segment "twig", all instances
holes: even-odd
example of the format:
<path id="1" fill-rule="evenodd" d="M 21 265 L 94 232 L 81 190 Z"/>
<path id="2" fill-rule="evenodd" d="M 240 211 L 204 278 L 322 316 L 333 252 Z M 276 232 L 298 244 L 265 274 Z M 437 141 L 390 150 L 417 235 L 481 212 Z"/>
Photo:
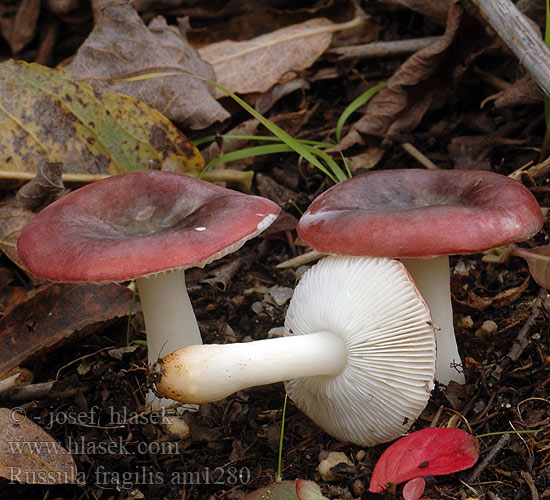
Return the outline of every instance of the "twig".
<path id="1" fill-rule="evenodd" d="M 519 60 L 520 64 L 530 73 L 546 95 L 550 95 L 550 52 L 537 32 L 529 21 L 510 0 L 472 0 L 484 17 Z"/>
<path id="2" fill-rule="evenodd" d="M 326 54 L 330 56 L 337 56 L 336 60 L 340 61 L 358 58 L 362 59 L 366 58 L 387 57 L 410 54 L 429 46 L 441 39 L 441 36 L 433 36 L 413 39 L 393 41 L 375 42 L 352 46 L 337 47 L 328 50 Z"/>
<path id="3" fill-rule="evenodd" d="M 539 500 L 540 498 L 533 480 L 532 476 L 526 471 L 520 471 L 520 473 L 523 479 L 524 479 L 528 486 L 530 491 L 532 500 Z"/>
<path id="4" fill-rule="evenodd" d="M 250 190 L 253 175 L 253 171 L 241 171 L 229 169 L 223 170 L 209 170 L 202 175 L 202 179 L 211 182 L 231 182 L 240 184 L 246 189 Z M 111 174 L 93 174 L 65 173 L 61 177 L 64 183 L 70 183 L 85 184 L 97 181 L 111 176 Z M 29 181 L 33 179 L 36 174 L 31 172 L 7 171 L 0 171 L 0 179 L 12 180 Z"/>
<path id="5" fill-rule="evenodd" d="M 528 168 L 523 167 L 511 173 L 507 176 L 515 180 L 521 180 L 521 174 L 525 173 L 534 178 L 542 177 L 549 173 L 550 173 L 550 157 L 541 162 Z"/>
<path id="6" fill-rule="evenodd" d="M 493 371 L 489 376 L 489 383 L 493 383 L 499 380 L 503 372 L 509 365 L 520 357 L 526 347 L 529 343 L 529 339 L 527 337 L 530 328 L 538 317 L 543 300 L 548 296 L 546 290 L 542 289 L 532 307 L 532 310 L 530 315 L 520 330 L 510 350 L 498 366 Z"/>
<path id="7" fill-rule="evenodd" d="M 428 169 L 439 170 L 439 167 L 436 165 L 413 145 L 409 143 L 402 143 L 401 146 L 406 152 L 426 168 Z"/>
<path id="8" fill-rule="evenodd" d="M 310 251 L 305 253 L 298 256 L 285 261 L 281 263 L 276 266 L 278 268 L 286 268 L 297 267 L 301 265 L 307 264 L 323 257 L 327 254 L 314 250 Z"/>
<path id="9" fill-rule="evenodd" d="M 484 458 L 475 468 L 467 478 L 466 483 L 471 483 L 475 481 L 479 475 L 489 464 L 496 455 L 506 444 L 510 438 L 510 434 L 508 433 L 502 435 L 497 443 L 493 447 L 490 451 Z"/>

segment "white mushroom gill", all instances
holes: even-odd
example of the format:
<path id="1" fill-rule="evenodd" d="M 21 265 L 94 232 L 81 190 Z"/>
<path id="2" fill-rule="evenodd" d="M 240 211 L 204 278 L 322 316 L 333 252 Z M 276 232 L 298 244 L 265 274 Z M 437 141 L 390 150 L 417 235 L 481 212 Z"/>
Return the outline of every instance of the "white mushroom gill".
<path id="1" fill-rule="evenodd" d="M 294 293 L 285 322 L 286 337 L 242 344 L 193 346 L 176 351 L 162 360 L 157 367 L 161 375 L 156 387 L 165 396 L 191 403 L 214 401 L 247 387 L 287 380 L 287 391 L 296 404 L 320 426 L 338 439 L 368 446 L 396 438 L 409 428 L 425 406 L 429 398 L 435 370 L 435 339 L 429 311 L 402 263 L 391 259 L 363 257 L 331 257 L 324 259 L 304 274 Z"/>

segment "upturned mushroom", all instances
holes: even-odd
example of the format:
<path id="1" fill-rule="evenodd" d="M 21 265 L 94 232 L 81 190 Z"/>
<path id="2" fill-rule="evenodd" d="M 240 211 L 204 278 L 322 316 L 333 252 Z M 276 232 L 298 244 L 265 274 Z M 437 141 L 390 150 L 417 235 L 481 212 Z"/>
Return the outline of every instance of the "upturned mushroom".
<path id="1" fill-rule="evenodd" d="M 298 233 L 314 249 L 331 254 L 350 255 L 364 255 L 399 258 L 406 266 L 428 304 L 437 327 L 436 334 L 437 351 L 436 378 L 441 384 L 448 384 L 451 380 L 464 384 L 464 374 L 460 371 L 461 361 L 455 338 L 450 290 L 449 255 L 476 253 L 502 245 L 527 239 L 537 233 L 542 225 L 543 219 L 539 205 L 529 190 L 519 183 L 505 176 L 485 171 L 457 171 L 410 169 L 378 171 L 359 175 L 334 186 L 319 196 L 303 215 L 298 224 Z"/>
<path id="2" fill-rule="evenodd" d="M 238 249 L 247 241 L 265 230 L 276 218 L 280 210 L 276 204 L 264 198 L 241 193 L 184 175 L 159 171 L 139 171 L 111 177 L 83 187 L 59 199 L 34 216 L 22 231 L 17 243 L 17 251 L 24 265 L 36 275 L 53 281 L 74 282 L 119 282 L 136 279 L 146 326 L 149 362 L 153 363 L 163 354 L 185 346 L 203 343 L 186 287 L 184 270 L 191 267 L 202 267 Z M 172 403 L 154 401 L 155 406 Z"/>
<path id="3" fill-rule="evenodd" d="M 286 316 L 284 337 L 239 344 L 191 346 L 174 352 L 162 359 L 154 368 L 158 379 L 156 383 L 157 390 L 165 396 L 187 403 L 201 403 L 218 400 L 247 387 L 285 381 L 287 391 L 298 407 L 327 432 L 340 440 L 368 446 L 394 439 L 408 430 L 427 403 L 433 383 L 435 367 L 435 340 L 429 310 L 403 265 L 396 260 L 381 258 L 327 257 L 306 272 L 297 286 Z"/>

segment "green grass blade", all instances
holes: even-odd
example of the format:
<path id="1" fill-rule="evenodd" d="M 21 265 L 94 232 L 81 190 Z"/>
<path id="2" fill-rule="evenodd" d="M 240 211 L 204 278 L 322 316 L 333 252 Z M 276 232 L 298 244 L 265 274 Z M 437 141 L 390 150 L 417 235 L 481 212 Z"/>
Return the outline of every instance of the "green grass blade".
<path id="1" fill-rule="evenodd" d="M 278 153 L 291 152 L 294 150 L 287 145 L 282 143 L 277 144 L 255 146 L 241 149 L 224 154 L 214 159 L 207 164 L 200 173 L 199 178 L 209 169 L 214 166 L 219 164 L 248 158 L 258 156 Z"/>
<path id="2" fill-rule="evenodd" d="M 335 183 L 339 183 L 336 179 L 309 150 L 307 145 L 301 143 L 277 125 L 266 118 L 249 105 L 235 94 L 216 82 L 196 75 L 192 75 L 201 80 L 209 83 L 226 93 L 245 110 L 265 126 L 265 127 L 293 150 L 315 166 L 331 179 Z"/>
<path id="3" fill-rule="evenodd" d="M 276 479 L 275 477 L 276 482 L 281 482 L 281 465 L 282 461 L 283 443 L 284 431 L 286 411 L 288 396 L 288 394 L 285 394 L 285 398 L 284 400 L 280 434 L 278 454 L 278 461 L 277 466 Z"/>
<path id="4" fill-rule="evenodd" d="M 338 144 L 341 140 L 341 132 L 343 127 L 345 123 L 352 113 L 365 104 L 377 93 L 387 85 L 383 82 L 379 84 L 372 87 L 368 90 L 362 94 L 349 104 L 339 118 L 337 123 L 336 130 L 336 138 Z"/>
<path id="5" fill-rule="evenodd" d="M 218 135 L 210 135 L 199 138 L 192 141 L 195 146 L 199 146 L 206 143 L 211 142 L 219 138 L 230 140 L 262 141 L 271 142 L 280 142 L 279 138 L 275 136 L 240 135 L 228 134 L 220 134 Z M 296 139 L 303 144 L 327 148 L 336 146 L 334 144 L 325 142 L 300 139 Z"/>

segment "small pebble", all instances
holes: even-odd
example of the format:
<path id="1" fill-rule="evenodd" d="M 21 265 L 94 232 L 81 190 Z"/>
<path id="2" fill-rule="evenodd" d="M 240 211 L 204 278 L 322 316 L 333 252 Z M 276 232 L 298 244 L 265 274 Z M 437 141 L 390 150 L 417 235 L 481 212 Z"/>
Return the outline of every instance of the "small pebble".
<path id="1" fill-rule="evenodd" d="M 484 339 L 492 335 L 496 332 L 498 328 L 497 324 L 494 321 L 490 320 L 486 320 L 481 326 L 475 333 L 475 337 L 479 338 L 480 339 Z"/>
<path id="2" fill-rule="evenodd" d="M 342 463 L 351 466 L 353 466 L 352 462 L 351 462 L 344 452 L 331 452 L 319 463 L 318 470 L 321 476 L 322 480 L 327 481 L 335 481 L 339 479 L 339 476 L 331 471 L 332 468 Z"/>
<path id="3" fill-rule="evenodd" d="M 468 315 L 469 316 L 463 316 L 460 320 L 460 326 L 462 326 L 464 328 L 472 328 L 474 323 L 473 322 L 472 318 Z"/>

